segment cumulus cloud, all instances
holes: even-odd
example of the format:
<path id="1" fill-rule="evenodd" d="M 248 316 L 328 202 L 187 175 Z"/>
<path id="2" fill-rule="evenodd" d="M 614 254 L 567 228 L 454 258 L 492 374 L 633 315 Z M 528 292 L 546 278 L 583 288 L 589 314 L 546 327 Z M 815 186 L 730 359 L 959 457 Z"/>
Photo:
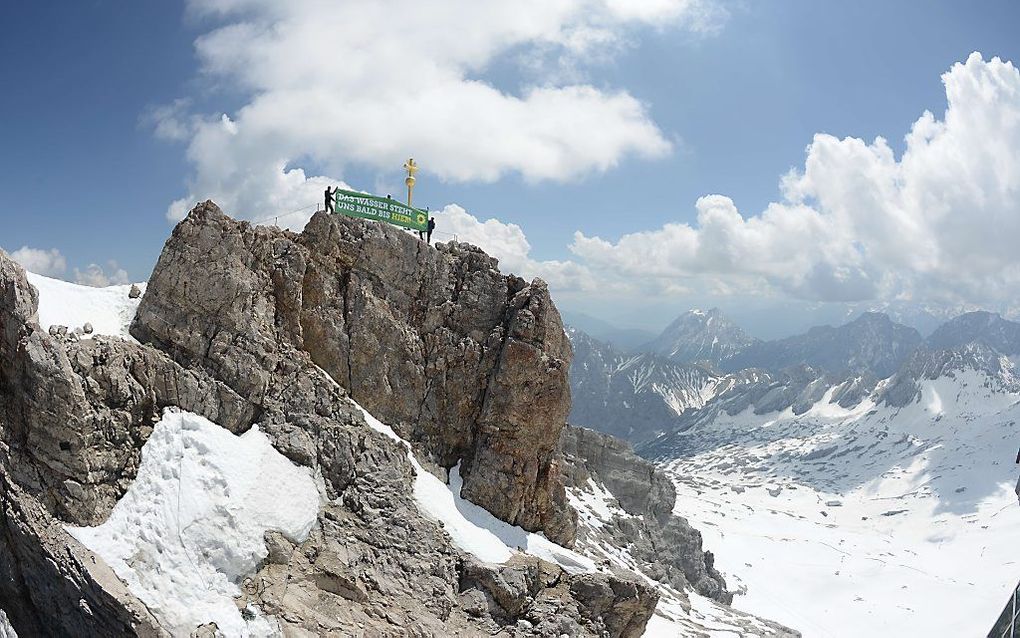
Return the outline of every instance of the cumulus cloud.
<path id="1" fill-rule="evenodd" d="M 189 195 L 173 203 L 167 215 L 178 220 L 195 200 L 211 197 L 231 210 L 253 218 L 316 202 L 327 184 L 335 183 L 349 165 L 392 171 L 412 152 L 428 172 L 444 180 L 494 181 L 511 172 L 529 180 L 567 180 L 613 167 L 628 156 L 656 158 L 671 152 L 671 143 L 649 116 L 645 105 L 626 91 L 592 86 L 571 72 L 572 82 L 563 83 L 562 68 L 575 69 L 625 46 L 629 31 L 637 27 L 679 27 L 702 33 L 716 29 L 726 15 L 711 0 L 522 0 L 511 3 L 441 0 L 424 3 L 411 0 L 349 1 L 189 0 L 189 10 L 198 21 L 216 25 L 195 42 L 203 76 L 235 88 L 247 96 L 235 112 L 205 116 L 189 112 L 187 100 L 153 110 L 147 118 L 162 138 L 188 140 L 187 156 L 194 168 Z M 497 87 L 485 75 L 495 61 L 528 60 L 528 84 L 514 93 Z"/>
<path id="2" fill-rule="evenodd" d="M 105 268 L 95 263 L 90 264 L 82 270 L 74 268 L 74 279 L 75 283 L 96 287 L 103 287 L 131 283 L 127 271 L 122 268 L 113 260 L 109 260 Z"/>
<path id="3" fill-rule="evenodd" d="M 28 271 L 38 274 L 51 277 L 58 277 L 64 274 L 67 268 L 66 258 L 56 248 L 46 249 L 41 249 L 23 246 L 9 254 L 11 258 Z"/>
<path id="4" fill-rule="evenodd" d="M 717 293 L 776 291 L 807 300 L 854 301 L 875 299 L 981 303 L 1004 302 L 1020 294 L 1020 260 L 1016 249 L 1020 230 L 1020 73 L 1011 63 L 974 53 L 942 76 L 949 105 L 941 119 L 926 111 L 905 136 L 906 148 L 899 160 L 884 138 L 871 141 L 817 134 L 808 148 L 804 169 L 792 171 L 781 180 L 781 199 L 756 216 L 744 216 L 727 196 L 711 195 L 698 199 L 695 224 L 670 223 L 657 230 L 627 234 L 614 242 L 577 232 L 570 249 L 580 259 L 598 271 L 661 288 L 690 283 Z"/>
<path id="5" fill-rule="evenodd" d="M 437 233 L 434 238 L 440 241 L 454 239 L 476 245 L 499 260 L 501 271 L 514 273 L 528 279 L 541 276 L 553 289 L 563 291 L 587 291 L 595 288 L 595 283 L 589 268 L 570 261 L 538 260 L 531 257 L 531 247 L 523 231 L 518 225 L 493 219 L 481 221 L 458 205 L 449 205 L 433 214 L 437 222 Z"/>

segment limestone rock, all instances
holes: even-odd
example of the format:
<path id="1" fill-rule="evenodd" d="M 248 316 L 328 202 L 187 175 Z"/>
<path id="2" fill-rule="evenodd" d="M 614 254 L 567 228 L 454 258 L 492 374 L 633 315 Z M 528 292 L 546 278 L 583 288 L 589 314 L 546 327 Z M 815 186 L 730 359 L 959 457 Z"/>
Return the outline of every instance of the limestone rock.
<path id="1" fill-rule="evenodd" d="M 4 468 L 0 466 L 0 601 L 20 636 L 59 635 L 103 638 L 109 636 L 133 635 L 147 637 L 168 636 L 140 601 L 132 595 L 105 563 L 99 561 L 63 529 L 36 500 L 20 489 Z"/>
<path id="2" fill-rule="evenodd" d="M 626 442 L 611 436 L 583 428 L 568 426 L 562 432 L 561 443 L 566 459 L 565 472 L 570 486 L 583 490 L 591 477 L 604 485 L 619 501 L 621 507 L 630 517 L 615 517 L 610 524 L 598 529 L 585 529 L 579 540 L 580 545 L 599 540 L 628 549 L 645 574 L 670 585 L 679 592 L 691 587 L 701 594 L 728 604 L 734 595 L 727 591 L 724 578 L 715 568 L 711 552 L 703 551 L 701 534 L 683 519 L 671 514 L 676 500 L 675 490 L 670 480 L 649 462 L 636 456 Z"/>
<path id="3" fill-rule="evenodd" d="M 573 540 L 576 516 L 566 503 L 556 445 L 569 408 L 568 368 L 571 350 L 545 283 L 499 274 L 496 261 L 471 245 L 452 243 L 430 248 L 396 227 L 318 213 L 301 234 L 234 221 L 208 201 L 198 206 L 176 227 L 157 264 L 131 329 L 133 336 L 166 352 L 186 368 L 201 367 L 256 404 L 268 391 L 276 374 L 294 361 L 294 352 L 304 352 L 374 415 L 388 423 L 446 469 L 460 462 L 464 495 L 502 519 L 569 545 Z"/>

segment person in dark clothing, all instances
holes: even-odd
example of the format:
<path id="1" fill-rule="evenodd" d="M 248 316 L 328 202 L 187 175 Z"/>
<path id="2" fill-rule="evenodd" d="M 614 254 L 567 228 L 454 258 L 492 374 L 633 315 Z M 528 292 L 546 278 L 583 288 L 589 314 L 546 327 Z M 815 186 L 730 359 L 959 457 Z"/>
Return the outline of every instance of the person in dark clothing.
<path id="1" fill-rule="evenodd" d="M 427 243 L 431 244 L 431 237 L 436 225 L 434 217 L 430 217 L 428 222 L 427 229 Z"/>
<path id="2" fill-rule="evenodd" d="M 328 185 L 325 190 L 324 197 L 324 210 L 327 212 L 335 212 L 333 194 L 336 192 L 331 189 Z"/>
<path id="3" fill-rule="evenodd" d="M 1018 477 L 1017 486 L 1016 484 L 1015 492 L 1018 498 L 1018 501 L 1020 501 L 1020 477 Z M 1016 462 L 1018 464 L 1020 464 L 1020 451 L 1018 451 Z"/>

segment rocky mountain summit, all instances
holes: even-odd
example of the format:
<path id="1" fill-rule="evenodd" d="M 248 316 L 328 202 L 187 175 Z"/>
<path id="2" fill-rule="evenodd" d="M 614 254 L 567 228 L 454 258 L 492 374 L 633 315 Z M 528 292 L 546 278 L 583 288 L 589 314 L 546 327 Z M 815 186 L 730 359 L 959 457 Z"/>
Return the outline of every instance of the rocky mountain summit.
<path id="1" fill-rule="evenodd" d="M 759 340 L 749 335 L 722 314 L 718 307 L 705 311 L 695 309 L 682 314 L 655 339 L 640 350 L 655 353 L 680 363 L 707 362 L 717 366 L 746 349 L 757 344 Z"/>
<path id="2" fill-rule="evenodd" d="M 80 530 L 102 525 L 126 507 L 142 468 L 163 462 L 145 476 L 182 485 L 185 458 L 202 470 L 209 440 L 197 438 L 196 424 L 166 458 L 153 458 L 155 430 L 165 444 L 167 414 L 192 414 L 238 436 L 256 434 L 319 487 L 318 513 L 302 533 L 266 529 L 264 543 L 250 556 L 228 559 L 180 526 L 165 542 L 181 543 L 186 572 L 207 564 L 214 574 L 229 574 L 222 587 L 244 635 L 471 636 L 640 636 L 650 624 L 665 622 L 661 602 L 670 601 L 671 621 L 704 632 L 705 606 L 764 635 L 794 635 L 788 630 L 725 608 L 730 596 L 696 530 L 671 514 L 675 497 L 670 484 L 610 439 L 568 430 L 570 345 L 545 284 L 499 273 L 495 260 L 465 243 L 430 247 L 394 227 L 318 213 L 301 234 L 234 221 L 206 201 L 173 230 L 131 322 L 132 340 L 39 325 L 39 295 L 17 265 L 0 252 L 0 605 L 21 636 L 221 635 L 216 624 L 186 625 L 160 598 L 163 546 L 154 546 L 126 562 L 110 562 L 103 547 L 82 544 Z M 611 523 L 589 516 L 593 503 L 619 503 L 623 515 Z M 504 549 L 505 559 L 480 558 L 472 534 Z"/>

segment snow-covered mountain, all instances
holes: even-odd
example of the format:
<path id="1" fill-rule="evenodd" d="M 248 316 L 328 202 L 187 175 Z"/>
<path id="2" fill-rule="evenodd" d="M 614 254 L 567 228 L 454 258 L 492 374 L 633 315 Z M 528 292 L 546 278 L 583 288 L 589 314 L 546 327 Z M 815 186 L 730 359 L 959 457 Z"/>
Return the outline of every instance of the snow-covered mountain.
<path id="1" fill-rule="evenodd" d="M 707 362 L 717 365 L 758 342 L 756 338 L 752 337 L 723 315 L 719 309 L 713 308 L 707 311 L 695 309 L 682 314 L 668 326 L 657 338 L 639 349 L 643 351 L 655 353 L 680 363 L 697 362 Z"/>
<path id="2" fill-rule="evenodd" d="M 1020 572 L 1015 540 L 1020 532 L 1020 511 L 1013 490 L 1017 469 L 1013 462 L 1020 439 L 1020 391 L 1013 353 L 1020 351 L 1016 324 L 985 314 L 971 314 L 949 322 L 913 351 L 890 378 L 876 383 L 855 375 L 842 380 L 801 366 L 798 373 L 762 374 L 748 385 L 721 392 L 703 407 L 685 413 L 677 430 L 643 445 L 640 450 L 673 477 L 689 520 L 703 526 L 708 543 L 720 548 L 719 568 L 741 588 L 733 606 L 774 617 L 813 636 L 947 636 L 984 635 L 998 615 Z"/>
<path id="3" fill-rule="evenodd" d="M 721 367 L 729 372 L 754 367 L 777 371 L 792 365 L 804 364 L 835 375 L 870 375 L 879 379 L 887 377 L 897 370 L 902 362 L 921 342 L 921 336 L 915 329 L 892 322 L 887 315 L 879 313 L 865 313 L 854 320 L 839 327 L 821 326 L 813 328 L 806 333 L 779 340 L 755 343 L 723 361 Z"/>
<path id="4" fill-rule="evenodd" d="M 609 433 L 633 442 L 643 441 L 673 428 L 684 411 L 692 407 L 701 407 L 715 393 L 721 378 L 700 365 L 677 363 L 661 356 L 648 353 L 624 354 L 609 344 L 596 340 L 574 327 L 567 327 L 574 353 L 570 370 L 571 400 L 570 423 Z"/>

